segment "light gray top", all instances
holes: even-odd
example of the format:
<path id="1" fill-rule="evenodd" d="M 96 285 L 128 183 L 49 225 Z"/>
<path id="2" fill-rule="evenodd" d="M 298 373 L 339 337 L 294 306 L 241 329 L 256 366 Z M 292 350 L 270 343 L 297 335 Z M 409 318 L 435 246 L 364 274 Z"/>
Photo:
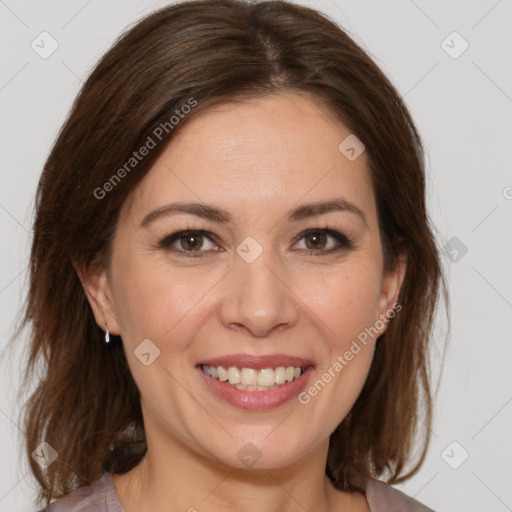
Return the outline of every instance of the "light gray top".
<path id="1" fill-rule="evenodd" d="M 57 500 L 42 512 L 126 512 L 117 497 L 110 473 L 105 472 L 100 479 L 89 486 L 82 487 Z M 402 492 L 379 480 L 369 479 L 366 490 L 366 496 L 371 512 L 435 512 L 432 510 Z"/>

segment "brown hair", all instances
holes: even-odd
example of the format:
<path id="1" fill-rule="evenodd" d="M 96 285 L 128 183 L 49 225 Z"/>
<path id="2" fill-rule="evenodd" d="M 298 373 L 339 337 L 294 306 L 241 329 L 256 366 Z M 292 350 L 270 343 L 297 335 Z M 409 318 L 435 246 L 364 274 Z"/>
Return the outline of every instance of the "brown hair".
<path id="1" fill-rule="evenodd" d="M 338 489 L 365 491 L 366 478 L 386 476 L 388 483 L 398 483 L 416 473 L 427 453 L 432 412 L 429 355 L 434 313 L 441 289 L 446 292 L 437 249 L 426 212 L 424 162 L 421 141 L 408 112 L 398 93 L 371 58 L 334 22 L 312 9 L 281 1 L 250 3 L 239 0 L 198 0 L 171 5 L 149 15 L 125 33 L 101 59 L 81 89 L 49 155 L 37 189 L 29 287 L 22 327 L 30 326 L 30 349 L 26 369 L 29 377 L 40 362 L 43 371 L 25 409 L 26 448 L 32 470 L 48 501 L 95 481 L 104 470 L 119 474 L 135 467 L 147 451 L 138 390 L 128 368 L 121 340 L 117 336 L 106 346 L 73 264 L 108 266 L 112 238 L 121 206 L 150 168 L 169 140 L 196 114 L 211 105 L 286 91 L 312 93 L 365 144 L 375 194 L 387 269 L 393 268 L 401 246 L 407 251 L 407 269 L 398 302 L 404 307 L 379 339 L 367 381 L 352 410 L 331 435 L 326 472 Z M 29 455 L 44 440 L 58 452 L 59 458 L 44 471 Z M 414 446 L 420 409 L 426 429 L 417 464 L 405 474 Z M 157 132 L 161 135 L 156 148 L 127 171 L 126 161 Z M 173 114 L 181 118 L 174 126 L 170 120 Z"/>

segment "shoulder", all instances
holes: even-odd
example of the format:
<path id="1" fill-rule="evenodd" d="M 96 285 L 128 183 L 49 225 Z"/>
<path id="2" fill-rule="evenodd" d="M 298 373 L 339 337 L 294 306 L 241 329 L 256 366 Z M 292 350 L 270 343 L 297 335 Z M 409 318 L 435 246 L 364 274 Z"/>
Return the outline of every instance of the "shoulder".
<path id="1" fill-rule="evenodd" d="M 84 512 L 92 510 L 96 512 L 125 512 L 117 499 L 114 488 L 111 481 L 111 475 L 105 472 L 100 479 L 88 486 L 81 487 L 57 500 L 44 510 L 39 512 Z"/>
<path id="2" fill-rule="evenodd" d="M 374 479 L 370 479 L 367 484 L 366 492 L 366 496 L 371 512 L 434 512 L 434 511 L 402 492 L 396 489 L 382 481 Z"/>

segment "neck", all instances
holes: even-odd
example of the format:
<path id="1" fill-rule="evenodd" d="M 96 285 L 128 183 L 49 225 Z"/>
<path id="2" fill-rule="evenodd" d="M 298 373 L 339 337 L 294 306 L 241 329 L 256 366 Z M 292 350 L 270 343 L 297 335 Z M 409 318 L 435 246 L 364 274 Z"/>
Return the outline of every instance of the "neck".
<path id="1" fill-rule="evenodd" d="M 148 450 L 144 459 L 129 472 L 121 475 L 114 475 L 113 480 L 117 495 L 126 512 L 169 511 L 181 510 L 191 512 L 240 511 L 241 506 L 245 512 L 302 512 L 307 509 L 322 512 L 337 510 L 360 510 L 354 505 L 366 503 L 363 496 L 358 493 L 346 493 L 336 490 L 325 475 L 328 440 L 305 458 L 285 468 L 269 469 L 243 469 L 231 467 L 201 455 L 178 442 L 170 442 L 163 448 L 159 442 L 157 449 L 152 446 L 148 437 Z"/>

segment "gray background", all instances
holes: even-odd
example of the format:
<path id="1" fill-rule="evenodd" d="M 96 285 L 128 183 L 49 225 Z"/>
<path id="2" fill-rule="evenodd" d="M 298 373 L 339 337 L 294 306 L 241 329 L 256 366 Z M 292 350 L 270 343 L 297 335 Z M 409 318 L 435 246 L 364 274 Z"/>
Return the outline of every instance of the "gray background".
<path id="1" fill-rule="evenodd" d="M 435 377 L 440 376 L 430 450 L 425 464 L 416 476 L 397 487 L 438 511 L 512 511 L 511 429 L 512 419 L 511 353 L 512 284 L 510 223 L 512 215 L 511 133 L 512 103 L 512 1 L 496 1 L 352 0 L 297 2 L 315 7 L 334 17 L 374 58 L 404 97 L 425 141 L 429 169 L 428 200 L 440 247 L 450 242 L 443 256 L 450 284 L 451 310 L 451 334 L 443 371 L 440 375 L 441 342 L 433 353 Z M 46 156 L 84 78 L 121 31 L 142 15 L 169 2 L 156 1 L 34 1 L 0 0 L 1 67 L 0 72 L 0 163 L 0 301 L 1 321 L 0 349 L 4 348 L 13 328 L 15 318 L 25 291 L 34 192 Z M 36 488 L 23 455 L 15 392 L 22 376 L 18 361 L 26 351 L 20 338 L 16 357 L 1 360 L 0 408 L 0 511 L 33 510 L 32 499 Z M 32 41 L 42 47 L 40 34 L 46 30 L 58 44 L 57 50 L 45 60 L 31 48 Z M 44 48 L 50 49 L 51 40 L 45 39 Z M 439 322 L 439 336 L 443 331 L 443 322 Z"/>

